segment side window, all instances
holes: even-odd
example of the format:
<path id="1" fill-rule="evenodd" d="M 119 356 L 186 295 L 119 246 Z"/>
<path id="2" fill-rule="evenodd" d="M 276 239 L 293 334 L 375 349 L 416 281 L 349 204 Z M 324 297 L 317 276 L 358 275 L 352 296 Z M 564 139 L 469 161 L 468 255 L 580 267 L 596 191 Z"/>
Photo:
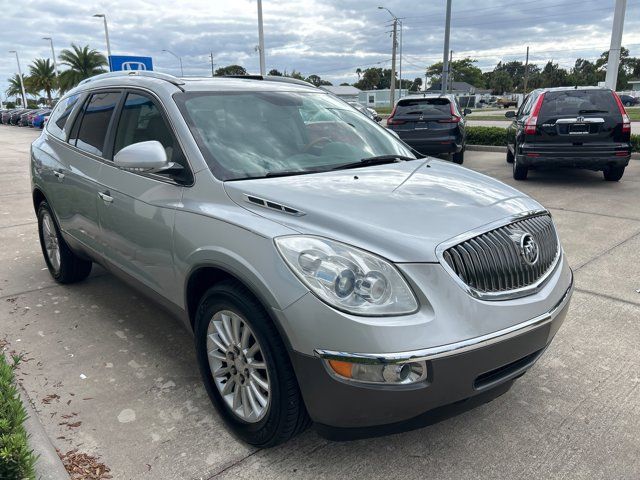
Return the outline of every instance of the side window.
<path id="1" fill-rule="evenodd" d="M 161 143 L 165 150 L 169 161 L 187 167 L 186 160 L 169 126 L 163 117 L 159 108 L 149 97 L 135 93 L 128 93 L 117 127 L 114 146 L 114 155 L 123 148 L 134 143 L 155 140 Z"/>
<path id="2" fill-rule="evenodd" d="M 74 108 L 77 105 L 80 94 L 74 94 L 59 101 L 51 115 L 50 120 L 47 125 L 47 131 L 52 135 L 62 140 L 66 140 L 67 134 L 67 121 Z"/>
<path id="3" fill-rule="evenodd" d="M 70 139 L 70 143 L 75 144 L 76 147 L 82 150 L 102 157 L 105 144 L 106 135 L 113 113 L 120 98 L 121 92 L 101 92 L 91 95 L 87 103 L 81 118 L 77 132 L 76 138 Z"/>
<path id="4" fill-rule="evenodd" d="M 527 97 L 521 106 L 521 107 L 518 113 L 518 117 L 525 115 L 526 115 L 530 112 L 532 103 L 533 103 L 534 94 L 531 94 L 527 96 Z"/>

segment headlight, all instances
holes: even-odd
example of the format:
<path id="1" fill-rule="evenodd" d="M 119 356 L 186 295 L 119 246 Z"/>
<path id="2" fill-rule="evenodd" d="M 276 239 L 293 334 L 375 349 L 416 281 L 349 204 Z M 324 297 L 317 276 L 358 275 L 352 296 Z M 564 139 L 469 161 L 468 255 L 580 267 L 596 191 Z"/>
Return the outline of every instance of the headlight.
<path id="1" fill-rule="evenodd" d="M 418 304 L 412 291 L 395 267 L 386 260 L 365 251 L 334 241 L 318 237 L 297 235 L 276 238 L 274 243 L 288 265 L 301 281 L 326 303 L 339 309 L 353 314 L 375 316 L 408 314 L 417 310 Z"/>

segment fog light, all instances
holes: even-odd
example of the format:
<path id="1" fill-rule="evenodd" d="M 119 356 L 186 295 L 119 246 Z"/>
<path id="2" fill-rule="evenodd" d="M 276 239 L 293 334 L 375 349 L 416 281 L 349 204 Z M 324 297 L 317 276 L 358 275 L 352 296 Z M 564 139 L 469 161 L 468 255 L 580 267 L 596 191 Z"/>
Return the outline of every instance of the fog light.
<path id="1" fill-rule="evenodd" d="M 396 364 L 377 364 L 357 363 L 335 360 L 328 360 L 327 362 L 331 370 L 338 376 L 343 378 L 360 382 L 387 384 L 409 384 L 424 380 L 427 376 L 427 369 L 425 361 Z"/>

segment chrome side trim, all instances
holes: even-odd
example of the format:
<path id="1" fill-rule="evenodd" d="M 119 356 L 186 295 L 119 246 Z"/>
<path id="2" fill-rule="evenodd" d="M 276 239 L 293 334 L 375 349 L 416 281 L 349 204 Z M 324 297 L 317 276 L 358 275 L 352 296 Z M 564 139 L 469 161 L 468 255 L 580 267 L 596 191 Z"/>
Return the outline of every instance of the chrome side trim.
<path id="1" fill-rule="evenodd" d="M 550 311 L 526 321 L 492 333 L 458 342 L 415 351 L 395 353 L 350 353 L 316 349 L 314 354 L 325 360 L 338 360 L 356 363 L 375 364 L 391 364 L 433 360 L 463 353 L 487 347 L 499 342 L 507 340 L 539 328 L 552 322 L 559 312 L 567 305 L 573 290 L 573 274 L 571 274 L 571 281 L 569 286 L 562 298 Z"/>
<path id="2" fill-rule="evenodd" d="M 436 255 L 440 264 L 451 276 L 457 285 L 473 297 L 481 300 L 494 301 L 514 299 L 536 293 L 545 285 L 560 263 L 563 253 L 557 231 L 554 226 L 558 248 L 555 258 L 547 271 L 537 281 L 530 285 L 522 288 L 498 292 L 482 292 L 466 284 L 455 272 L 449 265 L 444 258 L 444 252 L 451 247 L 488 232 L 496 229 L 527 218 L 543 215 L 551 215 L 549 211 L 545 209 L 541 209 L 520 213 L 469 231 L 443 242 L 436 247 Z"/>

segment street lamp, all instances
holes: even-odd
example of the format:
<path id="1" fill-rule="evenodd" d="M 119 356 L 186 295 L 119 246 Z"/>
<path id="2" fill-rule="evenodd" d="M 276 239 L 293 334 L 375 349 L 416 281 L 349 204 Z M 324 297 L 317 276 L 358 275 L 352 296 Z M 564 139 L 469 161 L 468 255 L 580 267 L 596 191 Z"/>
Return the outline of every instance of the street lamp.
<path id="1" fill-rule="evenodd" d="M 109 36 L 107 22 L 106 15 L 104 14 L 94 14 L 93 17 L 102 18 L 104 22 L 105 37 L 106 39 L 107 51 L 109 59 L 109 66 L 111 67 L 110 63 L 111 51 Z"/>
<path id="2" fill-rule="evenodd" d="M 264 44 L 263 19 L 262 10 L 262 0 L 257 0 L 258 17 L 259 43 L 258 47 L 260 58 L 260 72 L 262 76 L 266 75 L 265 57 Z"/>
<path id="3" fill-rule="evenodd" d="M 400 19 L 393 14 L 389 9 L 383 6 L 378 6 L 378 9 L 385 10 L 390 14 L 393 19 L 392 49 L 392 62 L 391 71 L 390 94 L 390 105 L 392 109 L 395 104 L 395 86 L 396 60 L 397 38 L 397 27 Z M 402 89 L 401 77 L 400 80 L 400 85 Z M 402 52 L 402 46 L 401 49 Z"/>
<path id="4" fill-rule="evenodd" d="M 43 40 L 48 40 L 50 43 L 52 58 L 55 72 L 57 77 L 59 77 L 59 73 L 57 65 L 56 57 L 53 42 L 51 37 L 42 37 Z"/>
<path id="5" fill-rule="evenodd" d="M 19 59 L 18 52 L 14 50 L 12 50 L 8 52 L 10 53 L 14 53 L 16 57 L 16 60 L 18 69 L 18 73 L 20 81 L 21 89 L 22 93 L 23 107 L 27 108 L 26 92 L 25 89 L 23 77 L 21 71 L 21 69 Z"/>
<path id="6" fill-rule="evenodd" d="M 181 57 L 177 55 L 173 52 L 167 49 L 163 49 L 162 51 L 170 54 L 179 60 L 180 67 L 181 71 L 181 77 L 184 77 L 182 61 Z"/>

